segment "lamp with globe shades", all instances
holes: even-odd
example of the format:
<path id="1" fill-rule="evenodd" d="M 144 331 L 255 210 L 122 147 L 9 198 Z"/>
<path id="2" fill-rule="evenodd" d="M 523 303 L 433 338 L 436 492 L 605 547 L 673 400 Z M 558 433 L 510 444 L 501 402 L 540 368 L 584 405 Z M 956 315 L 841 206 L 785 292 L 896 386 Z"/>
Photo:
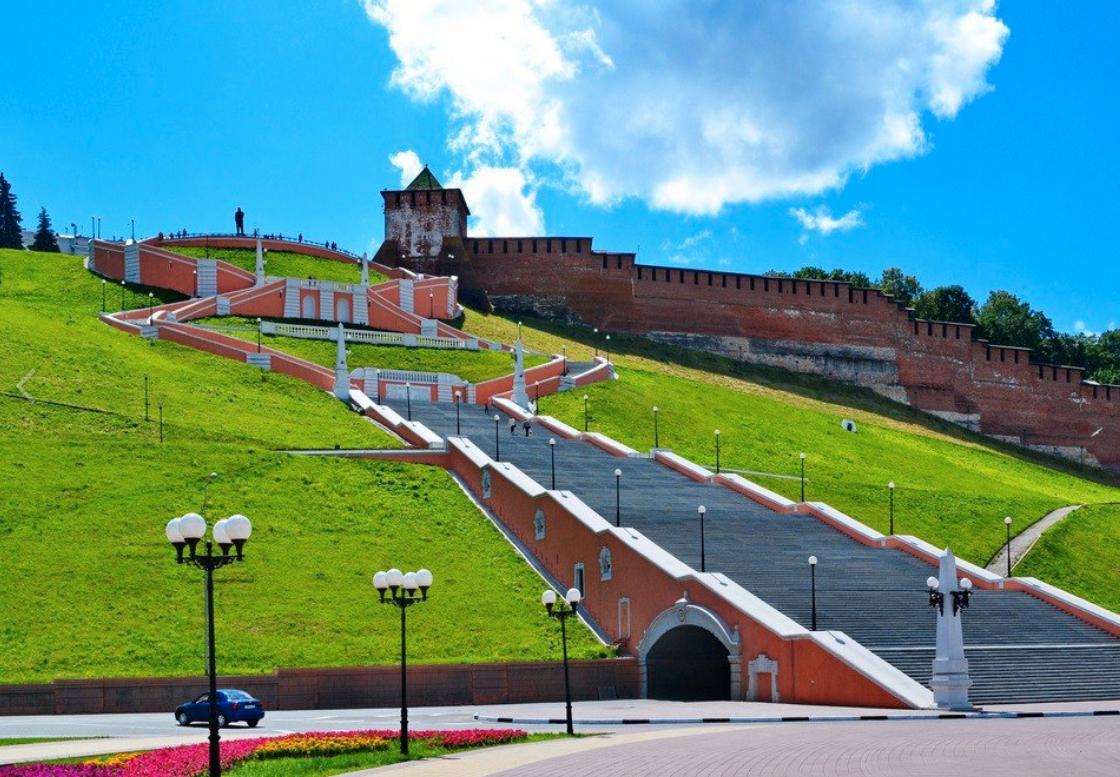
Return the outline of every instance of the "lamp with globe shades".
<path id="1" fill-rule="evenodd" d="M 400 751 L 402 755 L 407 755 L 409 751 L 407 700 L 406 612 L 408 607 L 427 600 L 429 590 L 433 582 L 433 575 L 428 569 L 421 569 L 415 572 L 403 573 L 399 568 L 392 568 L 386 571 L 379 571 L 373 577 L 373 585 L 377 589 L 380 599 L 380 603 L 397 607 L 400 611 L 401 661 L 401 698 Z"/>
<path id="2" fill-rule="evenodd" d="M 573 724 L 568 657 L 566 634 L 566 620 L 576 615 L 582 595 L 578 588 L 572 587 L 566 593 L 563 600 L 559 600 L 555 591 L 547 590 L 542 593 L 541 601 L 550 617 L 557 618 L 561 626 L 562 648 L 564 675 L 566 714 L 566 731 L 568 735 L 574 735 Z"/>
<path id="3" fill-rule="evenodd" d="M 971 592 L 973 585 L 970 579 L 961 577 L 959 581 L 959 590 L 949 592 L 953 605 L 952 614 L 956 615 L 963 609 L 968 608 Z M 944 614 L 944 604 L 945 594 L 939 590 L 940 582 L 935 576 L 929 576 L 926 581 L 929 594 L 929 606 L 937 608 L 940 614 Z"/>
<path id="4" fill-rule="evenodd" d="M 216 522 L 212 528 L 212 540 L 205 540 L 205 553 L 199 553 L 199 545 L 206 535 L 207 523 L 201 514 L 191 512 L 167 522 L 165 535 L 176 551 L 176 563 L 194 565 L 203 571 L 205 578 L 205 593 L 208 657 L 207 668 L 209 684 L 209 756 L 208 777 L 220 777 L 220 723 L 217 702 L 214 614 L 213 572 L 221 567 L 244 560 L 244 547 L 252 531 L 251 521 L 243 515 L 238 514 Z M 214 553 L 214 544 L 218 545 L 219 553 Z"/>

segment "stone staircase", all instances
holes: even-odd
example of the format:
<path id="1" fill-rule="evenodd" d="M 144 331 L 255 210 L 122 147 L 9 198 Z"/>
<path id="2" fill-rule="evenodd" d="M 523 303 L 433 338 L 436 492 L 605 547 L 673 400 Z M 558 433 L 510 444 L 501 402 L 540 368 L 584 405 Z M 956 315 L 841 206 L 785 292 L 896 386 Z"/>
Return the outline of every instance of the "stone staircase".
<path id="1" fill-rule="evenodd" d="M 399 286 L 400 302 L 399 307 L 403 310 L 410 313 L 414 312 L 414 281 L 406 279 L 402 279 L 398 281 Z"/>
<path id="2" fill-rule="evenodd" d="M 136 243 L 125 244 L 123 251 L 124 255 L 124 279 L 130 283 L 141 283 L 139 255 L 139 245 Z"/>
<path id="3" fill-rule="evenodd" d="M 207 297 L 216 296 L 218 292 L 217 275 L 217 267 L 216 260 L 208 259 L 198 259 L 196 264 L 197 280 L 196 296 L 201 297 Z"/>
<path id="4" fill-rule="evenodd" d="M 697 482 L 646 458 L 615 458 L 589 443 L 556 438 L 557 488 L 573 492 L 608 520 L 615 520 L 614 468 L 622 469 L 621 524 L 638 530 L 683 561 L 700 570 L 698 505 L 705 505 L 706 571 L 723 573 L 807 628 L 811 621 L 808 555 L 817 555 L 817 625 L 820 630 L 841 630 L 921 683 L 929 684 L 935 636 L 935 613 L 928 607 L 925 580 L 934 568 L 905 552 L 866 547 L 809 515 L 778 514 L 726 488 Z M 1120 698 L 1120 639 L 1023 592 L 975 591 L 963 621 L 974 703 L 1012 703 Z M 549 431 L 535 425 L 533 437 L 511 436 L 501 424 L 501 459 L 513 463 L 546 487 L 550 484 Z M 469 405 L 461 412 L 463 434 L 492 456 L 494 449 L 494 421 L 483 409 Z M 441 435 L 455 434 L 455 406 L 412 401 L 412 417 Z M 403 415 L 403 401 L 389 403 Z"/>

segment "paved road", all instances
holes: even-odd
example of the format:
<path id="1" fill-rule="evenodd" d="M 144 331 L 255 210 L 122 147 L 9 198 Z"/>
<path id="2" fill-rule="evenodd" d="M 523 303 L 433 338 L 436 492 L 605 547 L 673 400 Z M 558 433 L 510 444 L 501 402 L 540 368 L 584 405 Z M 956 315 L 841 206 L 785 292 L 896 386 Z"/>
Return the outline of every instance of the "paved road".
<path id="1" fill-rule="evenodd" d="M 566 777 L 589 774 L 599 777 L 631 777 L 635 775 L 657 775 L 663 777 L 774 777 L 812 775 L 816 777 L 943 777 L 948 774 L 981 774 L 988 777 L 1052 777 L 1059 774 L 1080 777 L 1114 777 L 1120 770 L 1120 720 L 1100 718 L 1080 718 L 796 725 L 771 725 L 659 738 L 613 744 L 534 763 L 511 765 L 501 771 L 465 770 L 448 763 L 446 770 L 426 772 L 432 775 L 500 775 L 504 777 Z"/>
<path id="2" fill-rule="evenodd" d="M 1044 533 L 1055 524 L 1063 520 L 1082 506 L 1080 505 L 1071 505 L 1055 509 L 1010 540 L 1011 565 L 1013 570 Z M 1001 575 L 1007 574 L 1007 563 L 1008 545 L 1004 544 L 987 566 L 988 570 Z"/>

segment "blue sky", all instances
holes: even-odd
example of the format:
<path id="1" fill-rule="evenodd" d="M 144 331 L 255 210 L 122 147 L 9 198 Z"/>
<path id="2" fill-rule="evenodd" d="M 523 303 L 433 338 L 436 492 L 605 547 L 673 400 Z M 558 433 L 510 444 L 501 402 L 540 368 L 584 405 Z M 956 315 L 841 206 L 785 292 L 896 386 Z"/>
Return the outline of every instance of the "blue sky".
<path id="1" fill-rule="evenodd" d="M 930 286 L 961 282 L 976 298 L 1005 287 L 1046 311 L 1060 328 L 1099 331 L 1120 324 L 1120 224 L 1117 63 L 1109 33 L 1120 24 L 1120 3 L 1013 3 L 955 0 L 915 21 L 903 3 L 891 18 L 834 19 L 816 4 L 631 3 L 517 9 L 517 0 L 474 3 L 466 20 L 446 3 L 341 0 L 217 3 L 22 3 L 9 10 L 8 71 L 0 101 L 0 167 L 12 182 L 27 226 L 44 204 L 61 230 L 101 214 L 104 234 L 125 235 L 134 216 L 141 232 L 227 229 L 235 206 L 245 208 L 250 226 L 332 240 L 357 251 L 379 244 L 383 230 L 379 190 L 399 185 L 402 173 L 389 157 L 410 150 L 446 181 L 461 181 L 471 198 L 478 231 L 594 235 L 599 248 L 638 251 L 642 261 L 755 272 L 813 264 L 877 272 L 898 264 Z M 879 131 L 884 115 L 916 117 L 888 138 Z M 907 29 L 950 30 L 932 41 Z M 901 59 L 903 75 L 883 75 Z"/>

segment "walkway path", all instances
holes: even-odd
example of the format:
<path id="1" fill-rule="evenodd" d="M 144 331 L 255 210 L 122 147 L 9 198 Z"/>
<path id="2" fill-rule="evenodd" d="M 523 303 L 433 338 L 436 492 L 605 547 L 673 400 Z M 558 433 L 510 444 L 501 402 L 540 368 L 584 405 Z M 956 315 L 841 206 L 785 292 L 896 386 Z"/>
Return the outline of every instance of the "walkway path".
<path id="1" fill-rule="evenodd" d="M 1044 532 L 1081 507 L 1083 505 L 1071 505 L 1055 509 L 1010 540 L 1011 565 L 1013 569 L 1031 549 Z M 987 565 L 987 569 L 1000 575 L 1007 574 L 1007 563 L 1008 545 L 1005 544 Z"/>
<path id="2" fill-rule="evenodd" d="M 811 728 L 787 726 L 678 730 L 577 740 L 562 740 L 466 753 L 456 756 L 351 773 L 343 777 L 376 777 L 389 774 L 411 777 L 564 777 L 592 774 L 602 777 L 630 777 L 644 774 L 677 777 L 772 777 L 812 775 L 816 777 L 942 777 L 946 774 L 980 773 L 988 777 L 1029 777 L 1035 775 L 1075 774 L 1079 777 L 1114 776 L 1120 757 L 1120 724 L 1115 718 L 996 720 L 979 723 L 952 721 L 874 724 L 838 724 Z"/>

